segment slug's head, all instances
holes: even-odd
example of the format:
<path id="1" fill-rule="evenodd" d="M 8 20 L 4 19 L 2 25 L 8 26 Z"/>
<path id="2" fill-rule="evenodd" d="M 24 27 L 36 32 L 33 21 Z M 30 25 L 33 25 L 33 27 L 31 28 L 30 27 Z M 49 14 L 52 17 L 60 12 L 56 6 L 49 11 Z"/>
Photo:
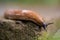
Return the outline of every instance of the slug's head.
<path id="1" fill-rule="evenodd" d="M 52 24 L 54 23 L 46 23 L 48 24 L 44 23 L 43 22 L 42 28 L 43 26 L 43 29 L 47 31 L 46 28 L 47 26 Z"/>

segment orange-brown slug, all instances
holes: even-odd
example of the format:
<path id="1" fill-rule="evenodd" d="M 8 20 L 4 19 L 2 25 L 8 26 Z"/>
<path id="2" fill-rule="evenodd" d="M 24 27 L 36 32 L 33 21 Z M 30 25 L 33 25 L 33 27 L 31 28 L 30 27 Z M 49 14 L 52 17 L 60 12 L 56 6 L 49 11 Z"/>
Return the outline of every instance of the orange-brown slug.
<path id="1" fill-rule="evenodd" d="M 28 22 L 28 20 L 32 21 L 40 26 L 39 27 L 39 28 L 43 27 L 45 30 L 47 25 L 43 23 L 45 22 L 44 21 L 42 17 L 40 17 L 42 16 L 37 13 L 33 11 L 29 10 L 22 10 L 16 9 L 12 9 L 10 10 L 6 10 L 4 14 L 4 17 L 8 19 L 17 20 L 15 19 L 20 20 L 27 20 Z"/>

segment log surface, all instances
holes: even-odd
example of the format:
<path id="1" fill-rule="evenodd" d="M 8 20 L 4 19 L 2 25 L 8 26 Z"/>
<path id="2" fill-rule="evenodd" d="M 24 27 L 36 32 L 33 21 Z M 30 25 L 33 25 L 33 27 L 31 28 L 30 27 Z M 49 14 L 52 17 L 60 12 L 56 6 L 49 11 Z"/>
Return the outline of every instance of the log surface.
<path id="1" fill-rule="evenodd" d="M 37 40 L 37 35 L 40 35 L 39 31 L 40 32 L 38 29 L 38 26 L 31 22 L 25 22 L 19 21 L 19 23 L 16 23 L 16 21 L 6 19 L 2 18 L 4 19 L 0 18 L 0 40 Z"/>

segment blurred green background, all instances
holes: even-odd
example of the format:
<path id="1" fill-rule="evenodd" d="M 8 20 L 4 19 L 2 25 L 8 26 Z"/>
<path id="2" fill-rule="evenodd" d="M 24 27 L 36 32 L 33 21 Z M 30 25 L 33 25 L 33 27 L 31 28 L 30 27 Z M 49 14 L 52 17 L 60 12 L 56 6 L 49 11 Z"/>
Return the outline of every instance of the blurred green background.
<path id="1" fill-rule="evenodd" d="M 18 3 L 28 5 L 32 5 L 30 4 L 35 5 L 59 5 L 60 4 L 60 0 L 0 0 L 0 3 L 8 3 L 6 2 L 10 3 L 9 2 L 15 3 L 13 2 Z"/>

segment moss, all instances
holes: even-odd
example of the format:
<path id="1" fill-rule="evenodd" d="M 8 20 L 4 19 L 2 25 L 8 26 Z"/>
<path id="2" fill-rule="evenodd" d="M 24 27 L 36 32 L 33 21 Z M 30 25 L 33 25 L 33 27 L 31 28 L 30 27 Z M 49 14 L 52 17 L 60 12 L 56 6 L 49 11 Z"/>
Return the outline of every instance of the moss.
<path id="1" fill-rule="evenodd" d="M 4 19 L 0 19 L 0 40 L 37 40 L 37 35 L 41 35 L 39 29 L 38 31 L 38 27 L 36 30 L 36 26 L 37 28 L 38 26 L 31 22 L 25 22 L 19 21 L 19 23 L 18 25 L 15 21 L 11 20 Z"/>

